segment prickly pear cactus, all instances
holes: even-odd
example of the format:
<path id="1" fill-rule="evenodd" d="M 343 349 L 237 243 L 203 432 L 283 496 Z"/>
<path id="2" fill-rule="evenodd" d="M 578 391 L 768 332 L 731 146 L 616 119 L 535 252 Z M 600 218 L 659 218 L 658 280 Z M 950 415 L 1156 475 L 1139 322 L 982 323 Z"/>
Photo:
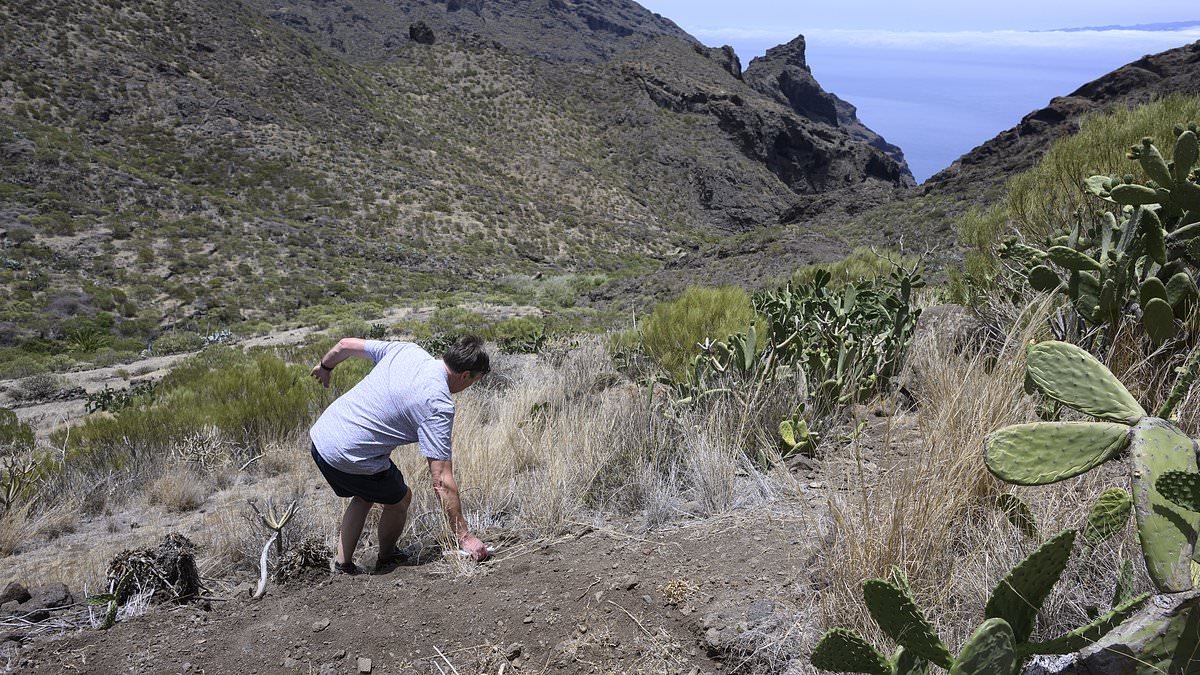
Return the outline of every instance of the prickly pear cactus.
<path id="1" fill-rule="evenodd" d="M 1044 342 L 1029 349 L 1028 376 L 1046 395 L 1076 410 L 1112 421 L 1105 423 L 1072 422 L 1013 425 L 990 435 L 985 443 L 985 461 L 991 473 L 1008 482 L 1029 485 L 1045 484 L 1084 473 L 1129 447 L 1132 456 L 1131 479 L 1139 536 L 1148 571 L 1155 584 L 1166 593 L 1191 589 L 1190 560 L 1194 553 L 1200 514 L 1188 511 L 1164 497 L 1154 485 L 1168 471 L 1197 472 L 1196 443 L 1164 419 L 1148 417 L 1142 407 L 1103 365 L 1077 346 L 1059 342 Z M 1194 376 L 1200 362 L 1194 356 L 1181 376 L 1182 381 Z"/>
<path id="2" fill-rule="evenodd" d="M 917 655 L 948 670 L 953 660 L 948 649 L 938 636 L 935 630 L 905 589 L 884 579 L 870 579 L 863 584 L 864 600 L 872 616 L 886 634 L 898 644 Z"/>
<path id="3" fill-rule="evenodd" d="M 1174 337 L 1198 294 L 1195 278 L 1200 267 L 1200 190 L 1194 171 L 1198 150 L 1195 126 L 1189 130 L 1178 129 L 1173 150 L 1174 162 L 1168 162 L 1149 137 L 1129 150 L 1128 158 L 1138 161 L 1143 172 L 1151 179 L 1148 184 L 1137 184 L 1132 177 L 1092 176 L 1084 181 L 1084 188 L 1108 204 L 1090 227 L 1085 227 L 1083 217 L 1064 235 L 1048 239 L 1040 249 L 1012 238 L 998 248 L 999 257 L 1012 261 L 1034 291 L 1066 294 L 1082 326 L 1115 325 L 1127 318 L 1138 320 L 1156 345 Z M 1146 281 L 1175 287 L 1173 292 L 1150 308 L 1144 290 Z"/>
<path id="4" fill-rule="evenodd" d="M 1135 508 L 1140 540 L 1148 572 L 1158 587 L 1168 594 L 1192 589 L 1191 562 L 1200 523 L 1200 515 L 1179 506 L 1160 493 L 1156 484 L 1159 478 L 1170 472 L 1197 472 L 1196 443 L 1168 422 L 1155 418 L 1146 418 L 1134 427 L 1131 453 Z"/>
<path id="5" fill-rule="evenodd" d="M 810 658 L 810 662 L 817 668 L 828 671 L 852 673 L 867 673 L 873 675 L 892 675 L 893 667 L 887 658 L 855 631 L 840 628 L 836 628 L 827 632 L 821 639 Z"/>
<path id="6" fill-rule="evenodd" d="M 1059 579 L 1069 560 L 1076 533 L 1072 528 L 1060 533 L 1023 560 L 1006 575 L 993 592 L 985 608 L 985 617 L 1004 619 L 1018 642 L 1026 642 L 1032 633 L 1036 616 L 1046 598 Z"/>

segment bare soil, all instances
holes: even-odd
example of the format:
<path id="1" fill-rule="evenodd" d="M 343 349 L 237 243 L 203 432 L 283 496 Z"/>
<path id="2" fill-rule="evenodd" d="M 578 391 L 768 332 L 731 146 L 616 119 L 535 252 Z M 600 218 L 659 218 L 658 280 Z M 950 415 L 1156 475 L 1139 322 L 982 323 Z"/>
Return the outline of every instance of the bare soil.
<path id="1" fill-rule="evenodd" d="M 86 631 L 35 641 L 19 651 L 14 665 L 20 672 L 171 673 L 358 673 L 369 658 L 371 673 L 452 672 L 724 672 L 756 669 L 763 657 L 785 663 L 794 654 L 771 656 L 771 646 L 752 641 L 756 627 L 790 625 L 797 611 L 813 605 L 815 594 L 806 584 L 803 564 L 818 538 L 810 527 L 810 510 L 801 502 L 787 509 L 741 511 L 642 537 L 613 524 L 597 527 L 582 525 L 555 541 L 505 542 L 492 560 L 479 566 L 450 556 L 422 555 L 419 561 L 358 576 L 318 574 L 308 580 L 270 587 L 263 600 L 249 600 L 245 586 L 203 607 L 161 608 L 103 631 Z M 502 542 L 502 533 L 484 535 Z"/>

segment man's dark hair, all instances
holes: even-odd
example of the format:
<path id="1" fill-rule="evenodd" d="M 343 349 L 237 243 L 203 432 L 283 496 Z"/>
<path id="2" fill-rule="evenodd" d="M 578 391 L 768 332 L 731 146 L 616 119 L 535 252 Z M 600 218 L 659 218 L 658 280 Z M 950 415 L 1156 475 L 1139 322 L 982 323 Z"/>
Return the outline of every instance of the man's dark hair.
<path id="1" fill-rule="evenodd" d="M 486 374 L 490 371 L 490 359 L 483 347 L 485 342 L 478 335 L 464 335 L 452 346 L 445 351 L 442 358 L 449 368 L 456 373 L 469 372 L 473 375 Z"/>

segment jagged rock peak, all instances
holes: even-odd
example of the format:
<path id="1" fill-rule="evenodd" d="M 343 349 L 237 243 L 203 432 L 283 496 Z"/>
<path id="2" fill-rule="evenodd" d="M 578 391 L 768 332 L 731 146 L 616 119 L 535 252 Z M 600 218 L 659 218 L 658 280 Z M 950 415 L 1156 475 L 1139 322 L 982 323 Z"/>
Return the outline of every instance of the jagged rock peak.
<path id="1" fill-rule="evenodd" d="M 787 43 L 768 49 L 765 55 L 752 60 L 743 75 L 744 81 L 759 92 L 790 108 L 805 118 L 831 126 L 841 128 L 857 140 L 862 141 L 887 154 L 901 166 L 908 185 L 914 182 L 901 150 L 861 123 L 856 116 L 854 107 L 823 89 L 813 76 L 806 60 L 806 42 L 802 34 Z"/>
<path id="2" fill-rule="evenodd" d="M 787 43 L 768 49 L 764 56 L 752 59 L 750 67 L 753 68 L 755 62 L 781 62 L 786 65 L 798 67 L 810 71 L 806 61 L 806 41 L 804 35 L 799 35 Z"/>

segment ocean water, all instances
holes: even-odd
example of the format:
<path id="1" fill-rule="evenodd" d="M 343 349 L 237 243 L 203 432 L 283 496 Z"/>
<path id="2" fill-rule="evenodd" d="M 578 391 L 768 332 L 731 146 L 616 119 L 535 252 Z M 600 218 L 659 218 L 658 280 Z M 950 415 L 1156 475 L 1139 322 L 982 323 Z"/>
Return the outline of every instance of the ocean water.
<path id="1" fill-rule="evenodd" d="M 924 46 L 917 40 L 906 40 L 904 44 L 847 44 L 842 40 L 823 40 L 819 34 L 807 38 L 807 60 L 813 74 L 822 87 L 856 106 L 862 122 L 902 149 L 917 182 L 921 182 L 973 148 L 1018 123 L 1023 116 L 1046 105 L 1054 97 L 1068 94 L 1082 85 L 1146 54 L 1189 43 L 1197 38 L 1191 33 L 1179 36 L 1178 41 L 1159 35 L 1153 43 L 1108 39 L 1090 47 L 1086 42 L 1065 40 L 1063 47 L 1050 44 L 1043 38 L 1033 45 L 986 45 L 978 48 L 934 39 Z M 732 43 L 745 65 L 772 45 L 762 40 L 747 39 Z"/>

